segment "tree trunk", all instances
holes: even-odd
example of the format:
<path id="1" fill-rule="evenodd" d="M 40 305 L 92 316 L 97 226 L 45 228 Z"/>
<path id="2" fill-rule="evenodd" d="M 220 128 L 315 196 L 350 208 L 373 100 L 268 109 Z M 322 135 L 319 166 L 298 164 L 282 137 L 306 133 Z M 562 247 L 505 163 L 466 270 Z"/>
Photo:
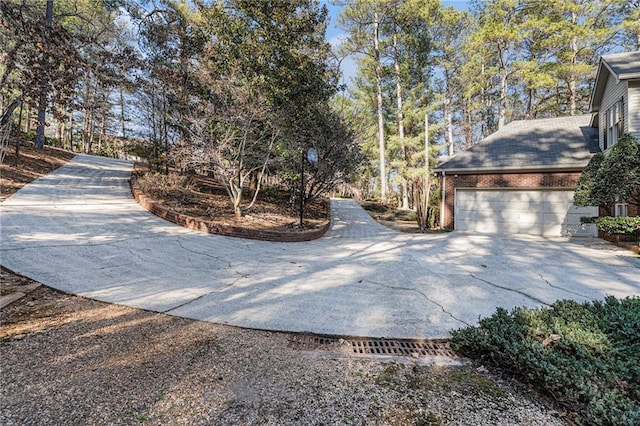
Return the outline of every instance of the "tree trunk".
<path id="1" fill-rule="evenodd" d="M 98 153 L 101 154 L 102 150 L 102 146 L 105 134 L 106 134 L 106 114 L 105 112 L 102 116 L 101 121 L 101 129 L 99 134 L 98 143 Z"/>
<path id="2" fill-rule="evenodd" d="M 453 126 L 453 120 L 452 115 L 451 101 L 449 97 L 447 97 L 444 102 L 444 112 L 445 124 L 446 138 L 447 150 L 448 156 L 454 156 Z"/>
<path id="3" fill-rule="evenodd" d="M 464 122 L 464 126 L 463 130 L 465 138 L 465 146 L 468 150 L 473 144 L 473 125 L 472 118 L 471 103 L 469 98 L 467 98 L 465 103 L 464 114 L 465 117 Z"/>
<path id="4" fill-rule="evenodd" d="M 486 83 L 481 86 L 481 91 L 482 109 L 480 113 L 481 115 L 481 132 L 480 139 L 484 139 L 487 135 L 489 128 L 489 123 L 488 121 L 490 116 L 488 112 L 491 107 L 491 98 L 488 94 Z M 484 61 L 481 65 L 481 81 L 488 81 L 485 77 L 485 66 Z"/>
<path id="5" fill-rule="evenodd" d="M 385 165 L 385 152 L 384 129 L 383 101 L 382 92 L 382 72 L 380 60 L 379 31 L 379 17 L 377 11 L 374 14 L 374 48 L 375 70 L 376 83 L 377 101 L 377 115 L 379 150 L 381 198 L 382 203 L 387 203 L 387 183 Z"/>
<path id="6" fill-rule="evenodd" d="M 241 218 L 242 216 L 242 210 L 240 206 L 241 201 L 240 197 L 235 197 L 233 201 L 233 205 L 234 213 L 235 218 Z"/>
<path id="7" fill-rule="evenodd" d="M 121 135 L 123 139 L 126 139 L 126 131 L 125 122 L 126 124 L 125 115 L 125 105 L 123 95 L 123 91 L 121 87 L 119 91 L 120 117 L 121 131 Z"/>
<path id="8" fill-rule="evenodd" d="M 31 113 L 31 109 L 29 105 L 28 104 L 26 109 L 25 126 L 25 133 L 30 133 L 31 129 L 31 119 L 32 121 Z"/>
<path id="9" fill-rule="evenodd" d="M 151 103 L 150 119 L 151 125 L 151 138 L 153 143 L 152 150 L 152 154 L 153 164 L 151 168 L 153 170 L 158 171 L 157 167 L 158 165 L 158 132 L 156 100 L 155 87 L 151 87 L 150 99 Z"/>
<path id="10" fill-rule="evenodd" d="M 219 177 L 223 184 L 232 202 L 235 218 L 242 218 L 242 210 L 241 206 L 242 200 L 242 190 L 243 180 L 241 175 L 235 176 L 230 176 L 220 172 Z"/>
<path id="11" fill-rule="evenodd" d="M 498 57 L 499 61 L 500 73 L 500 96 L 498 108 L 498 130 L 504 127 L 506 123 L 508 80 L 506 65 L 504 62 L 503 52 L 501 48 L 499 48 Z"/>
<path id="12" fill-rule="evenodd" d="M 41 96 L 38 103 L 38 108 L 37 123 L 35 143 L 35 150 L 41 150 L 44 148 L 45 136 L 46 114 L 46 104 L 47 106 L 46 96 Z"/>
<path id="13" fill-rule="evenodd" d="M 169 148 L 168 125 L 168 113 L 167 106 L 168 102 L 167 98 L 165 94 L 163 94 L 163 137 L 165 152 L 165 174 L 168 175 L 169 173 L 169 164 L 168 160 Z M 242 190 L 242 188 L 239 189 Z"/>
<path id="14" fill-rule="evenodd" d="M 91 126 L 92 118 L 92 110 L 93 109 L 89 108 L 85 110 L 83 128 L 83 136 L 82 141 L 83 143 L 82 152 L 89 153 L 90 147 L 90 140 L 92 136 Z"/>
<path id="15" fill-rule="evenodd" d="M 46 7 L 44 40 L 45 50 L 44 58 L 45 64 L 41 77 L 40 96 L 38 103 L 38 124 L 36 132 L 35 145 L 36 150 L 41 150 L 44 148 L 45 136 L 44 132 L 46 121 L 46 111 L 48 100 L 47 79 L 48 78 L 47 73 L 48 67 L 46 64 L 48 60 L 48 48 L 49 36 L 52 24 L 53 14 L 53 0 L 47 0 Z"/>
<path id="16" fill-rule="evenodd" d="M 576 105 L 577 101 L 576 84 L 575 66 L 577 62 L 578 53 L 578 49 L 577 36 L 574 35 L 571 40 L 571 44 L 570 45 L 572 53 L 571 65 L 570 70 L 568 85 L 569 93 L 569 112 L 571 116 L 576 115 Z M 575 25 L 577 21 L 577 16 L 576 12 L 572 12 L 572 23 Z"/>
<path id="17" fill-rule="evenodd" d="M 66 124 L 66 120 L 64 119 L 58 122 L 58 137 L 61 148 L 65 146 Z"/>
<path id="18" fill-rule="evenodd" d="M 533 89 L 529 88 L 527 90 L 527 103 L 526 110 L 524 115 L 524 119 L 533 119 L 532 115 L 533 95 Z"/>
<path id="19" fill-rule="evenodd" d="M 417 190 L 416 211 L 416 215 L 418 226 L 421 231 L 425 231 L 427 228 L 427 221 L 429 208 L 430 192 L 429 152 L 429 134 L 428 113 L 425 113 L 425 117 L 424 126 L 425 130 L 424 167 L 424 175 L 422 181 L 422 188 L 418 187 Z"/>
<path id="20" fill-rule="evenodd" d="M 453 126 L 452 97 L 450 86 L 451 77 L 448 70 L 445 70 L 445 82 L 446 86 L 445 90 L 444 109 L 445 130 L 446 134 L 445 134 L 448 153 L 448 156 L 454 156 Z"/>
<path id="21" fill-rule="evenodd" d="M 70 151 L 74 152 L 74 142 L 73 137 L 74 123 L 74 116 L 73 111 L 70 111 L 70 116 L 69 135 L 69 139 L 68 137 L 69 143 L 69 147 Z"/>
<path id="22" fill-rule="evenodd" d="M 91 153 L 94 140 L 94 127 L 93 123 L 94 117 L 94 112 L 92 108 L 91 113 L 91 121 L 90 119 L 88 123 L 89 129 L 89 135 L 86 153 L 89 154 Z"/>
<path id="23" fill-rule="evenodd" d="M 20 107 L 18 125 L 18 135 L 15 139 L 15 161 L 14 166 L 17 166 L 19 161 L 20 149 L 20 144 L 22 136 L 20 133 L 22 130 L 21 126 L 22 124 L 23 110 L 24 102 L 22 101 L 21 100 Z"/>
<path id="24" fill-rule="evenodd" d="M 404 143 L 404 129 L 403 110 L 402 83 L 399 60 L 397 33 L 395 31 L 393 36 L 394 54 L 394 67 L 396 82 L 397 119 L 398 128 L 398 132 L 400 147 L 403 159 L 403 167 L 406 167 L 407 158 L 406 147 Z M 401 209 L 409 209 L 409 195 L 408 184 L 406 174 L 403 169 L 400 174 L 401 181 L 402 199 Z"/>

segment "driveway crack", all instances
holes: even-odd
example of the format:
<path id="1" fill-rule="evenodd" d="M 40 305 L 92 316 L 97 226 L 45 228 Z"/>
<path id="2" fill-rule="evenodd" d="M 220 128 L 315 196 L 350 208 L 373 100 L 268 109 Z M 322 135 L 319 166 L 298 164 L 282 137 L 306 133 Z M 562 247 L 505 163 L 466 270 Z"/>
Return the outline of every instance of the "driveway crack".
<path id="1" fill-rule="evenodd" d="M 543 281 L 549 286 L 555 289 L 556 289 L 575 295 L 582 297 L 586 299 L 589 299 L 589 297 L 583 294 L 574 291 L 568 290 L 559 286 L 557 286 L 553 284 L 546 279 L 544 277 L 541 273 L 537 273 Z"/>
<path id="2" fill-rule="evenodd" d="M 449 316 L 456 321 L 460 322 L 468 326 L 472 326 L 472 325 L 461 319 L 452 314 L 451 312 L 447 311 L 443 305 L 430 298 L 424 293 L 421 291 L 416 289 L 389 285 L 369 280 L 363 280 L 363 282 L 366 282 L 393 290 L 408 291 L 416 293 L 420 295 L 425 299 L 440 308 L 442 312 Z"/>
<path id="3" fill-rule="evenodd" d="M 187 252 L 207 257 L 218 261 L 222 263 L 226 263 L 228 269 L 232 271 L 236 275 L 240 277 L 238 279 L 242 278 L 246 278 L 250 276 L 250 274 L 243 273 L 235 269 L 234 268 L 232 262 L 227 260 L 223 257 L 210 254 L 206 252 L 198 251 L 184 246 L 182 239 L 179 235 L 177 240 L 180 247 Z"/>
<path id="4" fill-rule="evenodd" d="M 177 241 L 180 247 L 187 252 L 207 257 L 217 260 L 221 262 L 228 263 L 228 266 L 231 267 L 231 264 L 224 259 L 218 256 L 210 254 L 206 252 L 199 251 L 186 247 L 183 243 L 182 238 L 178 235 Z"/>
<path id="5" fill-rule="evenodd" d="M 232 263 L 227 261 L 221 257 L 215 256 L 205 252 L 202 252 L 185 247 L 180 237 L 177 240 L 181 248 L 188 252 L 199 255 L 205 256 L 227 264 L 227 268 L 237 277 L 233 281 L 219 288 L 216 288 L 192 299 L 186 301 L 162 312 L 168 313 L 197 301 L 212 294 L 221 292 L 236 285 L 236 283 L 240 280 L 250 277 L 250 274 L 246 274 L 238 271 L 233 268 Z"/>
<path id="6" fill-rule="evenodd" d="M 532 300 L 545 306 L 550 306 L 549 304 L 531 295 L 526 293 L 523 291 L 503 286 L 496 284 L 484 279 L 480 278 L 473 274 L 470 274 L 471 277 L 477 280 L 485 283 L 493 287 L 498 288 L 519 294 L 527 298 Z"/>

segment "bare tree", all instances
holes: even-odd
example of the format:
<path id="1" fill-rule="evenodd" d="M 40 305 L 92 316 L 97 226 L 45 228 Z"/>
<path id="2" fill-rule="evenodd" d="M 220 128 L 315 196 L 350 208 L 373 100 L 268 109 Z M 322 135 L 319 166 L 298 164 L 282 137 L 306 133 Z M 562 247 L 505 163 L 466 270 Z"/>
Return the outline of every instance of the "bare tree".
<path id="1" fill-rule="evenodd" d="M 184 168 L 197 166 L 215 174 L 222 183 L 232 203 L 236 217 L 240 217 L 253 206 L 261 187 L 262 179 L 270 163 L 274 145 L 279 134 L 273 123 L 272 110 L 260 89 L 247 81 L 232 77 L 225 81 L 209 81 L 210 95 L 196 100 L 188 112 L 184 112 L 185 126 L 182 130 L 185 137 L 173 151 L 174 160 Z M 255 186 L 248 205 L 242 205 L 247 184 L 255 175 Z"/>

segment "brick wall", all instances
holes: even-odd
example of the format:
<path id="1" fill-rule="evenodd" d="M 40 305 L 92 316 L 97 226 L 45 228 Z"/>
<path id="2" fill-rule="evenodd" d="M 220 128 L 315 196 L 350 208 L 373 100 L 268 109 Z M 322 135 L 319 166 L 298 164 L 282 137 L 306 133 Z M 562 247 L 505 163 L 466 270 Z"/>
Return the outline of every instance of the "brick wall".
<path id="1" fill-rule="evenodd" d="M 580 176 L 580 171 L 573 172 L 558 172 L 552 173 L 546 172 L 524 173 L 498 173 L 476 174 L 446 174 L 445 203 L 444 213 L 445 215 L 444 228 L 453 229 L 454 223 L 454 188 L 482 188 L 486 189 L 495 188 L 516 188 L 525 189 L 548 188 L 561 188 L 574 189 Z M 441 183 L 442 185 L 442 177 L 440 176 Z"/>
<path id="2" fill-rule="evenodd" d="M 628 204 L 627 209 L 627 215 L 631 217 L 634 216 L 640 216 L 640 205 L 632 204 Z M 614 207 L 613 207 L 608 210 L 604 207 L 600 207 L 599 210 L 599 216 L 612 216 L 615 214 Z"/>

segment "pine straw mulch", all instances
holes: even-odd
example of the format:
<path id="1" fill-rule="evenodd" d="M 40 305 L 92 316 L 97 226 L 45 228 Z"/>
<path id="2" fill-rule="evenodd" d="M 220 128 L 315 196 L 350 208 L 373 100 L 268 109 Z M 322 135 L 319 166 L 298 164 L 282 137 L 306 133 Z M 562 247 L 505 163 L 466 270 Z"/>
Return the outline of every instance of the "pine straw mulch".
<path id="1" fill-rule="evenodd" d="M 303 226 L 300 226 L 299 207 L 298 199 L 291 197 L 287 191 L 274 186 L 263 185 L 253 206 L 240 217 L 235 216 L 228 193 L 222 184 L 216 179 L 196 174 L 180 175 L 172 171 L 167 174 L 150 172 L 146 166 L 140 163 L 136 163 L 132 177 L 132 185 L 136 185 L 147 196 L 176 212 L 207 221 L 211 221 L 239 227 L 259 230 L 282 231 L 287 233 L 317 228 L 327 223 L 329 219 L 329 201 L 325 198 L 319 198 L 310 203 L 305 204 Z M 247 187 L 243 192 L 243 206 L 248 206 L 254 193 Z"/>

